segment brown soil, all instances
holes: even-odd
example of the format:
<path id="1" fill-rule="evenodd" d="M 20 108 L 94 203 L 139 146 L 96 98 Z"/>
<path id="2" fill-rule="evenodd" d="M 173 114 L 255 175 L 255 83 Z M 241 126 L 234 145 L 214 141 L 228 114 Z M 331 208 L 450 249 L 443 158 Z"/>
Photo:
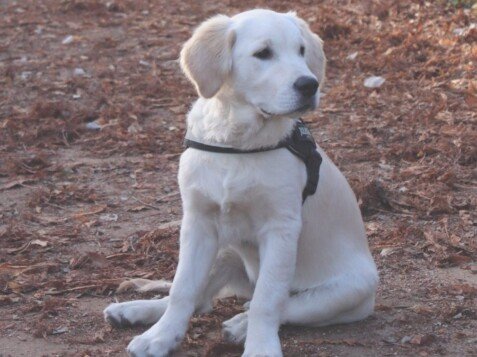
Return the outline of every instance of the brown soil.
<path id="1" fill-rule="evenodd" d="M 477 352 L 477 129 L 477 48 L 476 9 L 471 1 L 295 1 L 149 1 L 137 0 L 0 1 L 0 210 L 0 356 L 120 356 L 131 337 L 144 330 L 140 328 L 117 330 L 103 322 L 101 310 L 115 299 L 127 300 L 152 294 L 116 293 L 117 285 L 129 277 L 172 279 L 177 262 L 177 224 L 163 225 L 182 218 L 176 178 L 186 112 L 196 95 L 176 63 L 181 45 L 199 22 L 216 13 L 234 14 L 249 8 L 266 6 L 279 11 L 295 10 L 323 37 L 328 60 L 328 78 L 320 110 L 305 117 L 319 142 L 346 175 L 360 200 L 371 247 L 379 268 L 381 281 L 375 314 L 363 322 L 317 329 L 286 327 L 280 331 L 285 356 L 475 356 Z M 239 356 L 242 348 L 222 343 L 219 323 L 241 310 L 241 301 L 230 299 L 218 302 L 214 313 L 194 318 L 178 356 Z M 383 76 L 387 81 L 378 89 L 365 88 L 362 81 L 370 75 Z M 88 130 L 88 123 L 102 128 Z"/>

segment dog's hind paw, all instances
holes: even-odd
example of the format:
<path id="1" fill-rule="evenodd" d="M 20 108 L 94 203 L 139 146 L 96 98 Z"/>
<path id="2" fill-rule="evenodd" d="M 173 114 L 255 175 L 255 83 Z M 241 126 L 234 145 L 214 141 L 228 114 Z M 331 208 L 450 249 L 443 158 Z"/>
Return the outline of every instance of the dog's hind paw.
<path id="1" fill-rule="evenodd" d="M 161 300 L 139 300 L 121 303 L 114 303 L 109 305 L 103 312 L 104 317 L 106 321 L 115 327 L 122 328 L 137 325 L 151 325 L 157 322 L 164 313 L 167 306 L 167 301 Z"/>
<path id="2" fill-rule="evenodd" d="M 224 322 L 223 323 L 223 335 L 224 339 L 231 343 L 240 344 L 244 343 L 246 337 L 247 329 L 248 317 L 247 312 L 243 312 L 238 314 L 232 318 Z"/>

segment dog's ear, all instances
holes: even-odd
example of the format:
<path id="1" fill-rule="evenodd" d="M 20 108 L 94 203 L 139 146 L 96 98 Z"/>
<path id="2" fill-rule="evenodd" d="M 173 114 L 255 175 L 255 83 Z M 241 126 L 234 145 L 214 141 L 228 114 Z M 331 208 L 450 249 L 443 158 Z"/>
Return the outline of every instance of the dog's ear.
<path id="1" fill-rule="evenodd" d="M 232 68 L 232 57 L 231 53 L 233 45 L 235 41 L 235 32 L 230 29 L 231 21 L 229 17 L 222 15 L 217 15 L 201 24 L 195 31 L 193 35 L 184 45 L 181 52 L 180 59 L 181 66 L 185 74 L 194 84 L 200 96 L 207 98 L 211 98 L 218 92 Z"/>
<path id="2" fill-rule="evenodd" d="M 312 32 L 307 23 L 302 19 L 297 16 L 294 12 L 287 13 L 295 20 L 299 27 L 305 42 L 305 55 L 306 61 L 308 66 L 312 72 L 317 78 L 320 84 L 320 88 L 322 88 L 325 80 L 326 60 L 323 49 L 323 41 L 319 36 Z"/>

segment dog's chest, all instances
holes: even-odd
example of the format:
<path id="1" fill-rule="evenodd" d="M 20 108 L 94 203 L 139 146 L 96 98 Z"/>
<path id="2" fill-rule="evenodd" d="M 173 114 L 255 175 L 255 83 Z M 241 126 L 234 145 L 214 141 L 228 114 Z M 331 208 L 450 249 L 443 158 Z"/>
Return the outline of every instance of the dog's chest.
<path id="1" fill-rule="evenodd" d="M 181 159 L 179 178 L 180 187 L 184 201 L 184 208 L 191 202 L 194 209 L 207 210 L 206 214 L 215 221 L 220 238 L 227 241 L 232 240 L 255 240 L 255 235 L 265 223 L 274 218 L 279 210 L 286 210 L 292 201 L 301 202 L 301 194 L 306 178 L 306 171 L 304 165 L 284 148 L 270 152 L 254 154 L 213 154 L 191 150 L 185 153 Z"/>
<path id="2" fill-rule="evenodd" d="M 217 229 L 220 241 L 227 242 L 241 240 L 253 240 L 258 226 L 259 221 L 262 217 L 268 203 L 262 202 L 263 208 L 259 208 L 257 201 L 262 196 L 271 194 L 270 188 L 264 183 L 260 173 L 250 168 L 232 165 L 219 173 L 208 172 L 213 175 L 218 182 L 217 186 L 204 188 L 204 193 L 213 198 L 216 209 L 211 212 L 214 217 L 217 224 Z M 210 181 L 215 181 L 212 177 Z"/>

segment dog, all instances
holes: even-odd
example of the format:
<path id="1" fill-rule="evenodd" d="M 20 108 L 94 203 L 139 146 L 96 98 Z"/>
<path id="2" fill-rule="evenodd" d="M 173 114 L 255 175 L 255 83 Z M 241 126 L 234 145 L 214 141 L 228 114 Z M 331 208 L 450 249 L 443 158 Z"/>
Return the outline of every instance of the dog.
<path id="1" fill-rule="evenodd" d="M 312 326 L 348 323 L 364 319 L 373 312 L 378 274 L 366 240 L 364 225 L 356 199 L 345 178 L 321 149 L 316 147 L 322 159 L 318 189 L 303 202 L 302 192 L 308 177 L 304 162 L 284 147 L 273 149 L 292 132 L 300 115 L 315 108 L 319 102 L 319 92 L 324 83 L 326 62 L 321 39 L 294 13 L 280 13 L 257 8 L 231 17 L 218 15 L 202 23 L 183 47 L 180 57 L 181 68 L 197 89 L 199 98 L 192 106 L 187 119 L 187 139 L 218 148 L 232 148 L 246 153 L 225 153 L 189 148 L 181 155 L 178 178 L 183 206 L 178 267 L 168 296 L 155 300 L 142 300 L 112 304 L 104 310 L 105 319 L 115 325 L 154 324 L 147 331 L 133 339 L 127 347 L 129 355 L 134 357 L 165 356 L 178 347 L 185 334 L 191 315 L 210 311 L 217 296 L 236 295 L 250 300 L 247 310 L 223 323 L 224 335 L 231 342 L 244 343 L 244 356 L 282 356 L 278 331 L 281 324 Z"/>

